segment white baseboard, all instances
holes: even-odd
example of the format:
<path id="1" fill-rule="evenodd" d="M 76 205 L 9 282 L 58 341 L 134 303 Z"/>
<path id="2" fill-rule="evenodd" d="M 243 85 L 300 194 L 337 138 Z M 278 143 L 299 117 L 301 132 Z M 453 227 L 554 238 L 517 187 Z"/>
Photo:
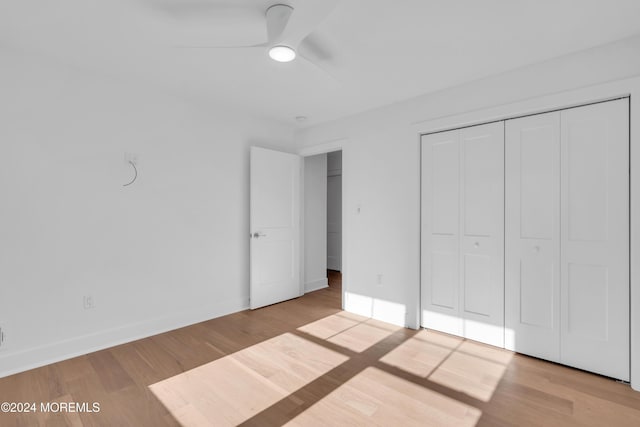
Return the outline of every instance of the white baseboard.
<path id="1" fill-rule="evenodd" d="M 233 301 L 228 301 L 199 309 L 182 312 L 159 318 L 146 320 L 123 326 L 77 337 L 24 350 L 0 355 L 0 378 L 93 352 L 148 337 L 250 308 L 246 298 Z"/>
<path id="2" fill-rule="evenodd" d="M 306 293 L 326 288 L 328 287 L 328 278 L 322 278 L 324 279 L 320 279 L 306 283 L 305 284 L 305 293 Z"/>

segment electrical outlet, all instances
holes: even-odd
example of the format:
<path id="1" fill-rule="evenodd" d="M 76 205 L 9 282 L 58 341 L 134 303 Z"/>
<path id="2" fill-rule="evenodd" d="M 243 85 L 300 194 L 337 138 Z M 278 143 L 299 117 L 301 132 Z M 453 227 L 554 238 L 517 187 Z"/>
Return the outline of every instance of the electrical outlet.
<path id="1" fill-rule="evenodd" d="M 92 295 L 87 295 L 83 297 L 83 306 L 85 310 L 95 308 L 95 301 Z"/>
<path id="2" fill-rule="evenodd" d="M 383 275 L 381 274 L 377 274 L 377 284 L 378 286 L 382 286 Z"/>

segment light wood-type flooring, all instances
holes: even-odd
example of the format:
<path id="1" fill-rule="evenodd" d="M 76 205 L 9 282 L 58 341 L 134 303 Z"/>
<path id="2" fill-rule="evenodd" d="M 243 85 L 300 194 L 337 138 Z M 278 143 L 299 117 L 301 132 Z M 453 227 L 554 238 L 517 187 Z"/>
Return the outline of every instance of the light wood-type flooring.
<path id="1" fill-rule="evenodd" d="M 0 414 L 0 426 L 221 426 L 228 425 L 259 426 L 349 426 L 353 425 L 420 426 L 640 426 L 640 393 L 610 379 L 432 331 L 413 331 L 340 311 L 341 286 L 339 273 L 330 272 L 331 286 L 294 300 L 253 311 L 245 311 L 0 379 L 0 402 L 83 402 L 100 404 L 100 412 Z"/>

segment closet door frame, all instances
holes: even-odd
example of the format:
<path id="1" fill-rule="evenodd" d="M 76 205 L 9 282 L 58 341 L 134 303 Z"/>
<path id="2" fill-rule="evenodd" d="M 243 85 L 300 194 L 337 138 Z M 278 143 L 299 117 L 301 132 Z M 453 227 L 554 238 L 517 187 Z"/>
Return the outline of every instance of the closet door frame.
<path id="1" fill-rule="evenodd" d="M 630 98 L 630 249 L 631 325 L 640 325 L 640 76 L 605 82 L 595 82 L 578 88 L 566 78 L 566 89 L 545 95 L 538 87 L 525 87 L 519 95 L 515 96 L 508 82 L 500 85 L 496 84 L 485 93 L 492 95 L 484 101 L 465 104 L 453 103 L 444 98 L 438 106 L 437 113 L 429 113 L 428 117 L 415 117 L 410 125 L 411 132 L 415 137 L 415 152 L 419 153 L 421 136 L 427 134 L 488 122 L 553 111 L 565 108 L 624 98 Z M 633 389 L 640 391 L 640 327 L 632 327 L 630 332 L 631 338 L 631 375 L 630 382 Z M 421 287 L 419 282 L 414 291 L 416 301 L 420 300 Z M 416 277 L 420 278 L 420 264 L 417 265 Z M 419 235 L 415 248 L 421 248 Z M 416 213 L 416 221 L 420 222 L 420 214 Z M 416 316 L 419 320 L 420 310 L 416 310 Z M 416 193 L 416 197 L 420 196 L 419 188 Z"/>
<path id="2" fill-rule="evenodd" d="M 420 138 L 425 135 L 487 123 L 506 120 L 616 100 L 626 98 L 630 99 L 629 126 L 630 133 L 629 142 L 629 166 L 631 171 L 640 165 L 640 77 L 637 77 L 564 92 L 555 94 L 529 98 L 525 100 L 493 107 L 480 108 L 464 113 L 457 113 L 419 122 L 415 122 L 412 126 Z M 636 174 L 630 173 L 630 184 L 629 199 L 630 219 L 629 241 L 630 255 L 629 263 L 630 325 L 640 324 L 640 232 L 640 216 L 634 213 L 640 211 L 640 173 Z M 640 328 L 630 327 L 630 353 L 631 367 L 630 382 L 633 389 L 640 391 Z M 419 296 L 422 291 L 422 284 L 418 288 Z M 424 323 L 421 318 L 420 324 Z"/>

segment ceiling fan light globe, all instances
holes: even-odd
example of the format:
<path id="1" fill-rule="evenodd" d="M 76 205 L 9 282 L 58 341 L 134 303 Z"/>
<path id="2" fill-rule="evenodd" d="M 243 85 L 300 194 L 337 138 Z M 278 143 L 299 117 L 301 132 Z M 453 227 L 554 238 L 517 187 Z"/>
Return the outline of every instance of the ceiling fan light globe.
<path id="1" fill-rule="evenodd" d="M 289 62 L 294 60 L 296 56 L 296 52 L 293 48 L 286 46 L 278 45 L 280 46 L 275 46 L 269 49 L 269 54 L 270 58 L 278 62 Z"/>

